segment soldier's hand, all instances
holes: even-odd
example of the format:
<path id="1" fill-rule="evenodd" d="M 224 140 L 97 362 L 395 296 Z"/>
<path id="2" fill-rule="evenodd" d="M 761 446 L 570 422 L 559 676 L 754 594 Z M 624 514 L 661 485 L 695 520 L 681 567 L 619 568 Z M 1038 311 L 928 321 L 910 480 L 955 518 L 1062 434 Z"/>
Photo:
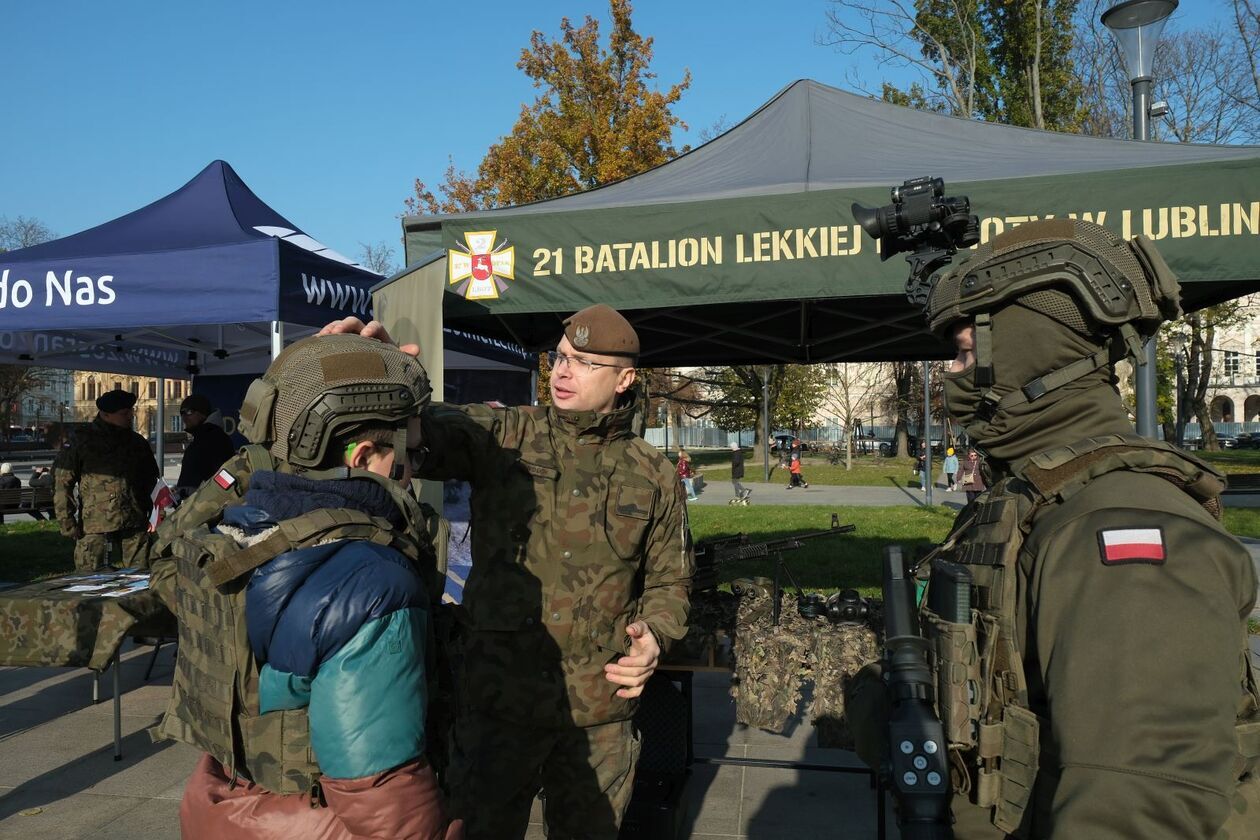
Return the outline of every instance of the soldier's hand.
<path id="1" fill-rule="evenodd" d="M 77 524 L 61 525 L 61 534 L 64 536 L 76 541 L 82 538 L 84 534 L 82 526 Z"/>
<path id="2" fill-rule="evenodd" d="M 636 698 L 642 693 L 643 687 L 657 667 L 660 653 L 660 647 L 652 632 L 644 622 L 634 622 L 626 627 L 626 633 L 631 641 L 630 652 L 615 663 L 604 665 L 605 677 L 608 681 L 624 687 L 617 690 L 617 696 L 626 699 Z"/>
<path id="3" fill-rule="evenodd" d="M 323 327 L 318 334 L 322 335 L 345 334 L 356 334 L 388 344 L 394 343 L 383 324 L 374 320 L 364 324 L 358 317 L 351 316 L 340 320 L 331 322 Z M 402 345 L 398 348 L 403 352 L 413 356 L 418 356 L 420 351 L 419 345 L 411 343 Z"/>

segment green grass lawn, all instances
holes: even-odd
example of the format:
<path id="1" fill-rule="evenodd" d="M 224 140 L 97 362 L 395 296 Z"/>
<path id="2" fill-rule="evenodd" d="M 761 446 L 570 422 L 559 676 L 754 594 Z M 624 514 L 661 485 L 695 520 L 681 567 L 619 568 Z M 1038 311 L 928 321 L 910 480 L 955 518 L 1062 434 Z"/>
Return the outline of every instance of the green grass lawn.
<path id="1" fill-rule="evenodd" d="M 1254 508 L 1235 508 L 1225 507 L 1223 511 L 1223 523 L 1228 531 L 1236 536 L 1260 539 L 1260 509 Z"/>
<path id="2" fill-rule="evenodd" d="M 0 581 L 28 582 L 73 571 L 73 542 L 59 534 L 57 523 L 26 521 L 0 525 Z"/>
<path id="3" fill-rule="evenodd" d="M 846 470 L 844 464 L 830 465 L 823 456 L 806 453 L 802 460 L 802 473 L 811 484 L 854 486 L 920 486 L 912 471 L 913 465 L 912 459 L 900 457 L 892 458 L 874 455 L 854 456 L 852 470 Z M 729 481 L 730 457 L 728 451 L 693 453 L 693 464 L 698 465 L 709 482 Z M 760 457 L 754 462 L 750 457 L 745 463 L 745 481 L 762 482 L 764 473 Z M 786 481 L 787 471 L 779 468 L 772 455 L 771 482 Z M 936 459 L 933 470 L 939 475 L 941 463 Z"/>
<path id="4" fill-rule="evenodd" d="M 1225 450 L 1217 452 L 1196 451 L 1192 454 L 1207 462 L 1223 473 L 1260 473 L 1260 450 L 1249 450 Z"/>
<path id="5" fill-rule="evenodd" d="M 866 596 L 880 594 L 883 547 L 900 542 L 913 556 L 914 546 L 936 543 L 946 536 L 956 512 L 943 507 L 926 508 L 907 506 L 867 508 L 836 508 L 841 524 L 855 524 L 856 532 L 812 540 L 803 548 L 783 555 L 789 569 L 803 589 L 829 592 L 844 588 L 857 588 Z M 697 541 L 746 534 L 754 542 L 783 538 L 792 534 L 829 528 L 832 510 L 826 507 L 801 505 L 752 508 L 697 506 L 688 510 L 693 536 Z M 719 569 L 719 581 L 724 584 L 741 577 L 771 576 L 773 569 L 770 559 L 729 562 Z"/>

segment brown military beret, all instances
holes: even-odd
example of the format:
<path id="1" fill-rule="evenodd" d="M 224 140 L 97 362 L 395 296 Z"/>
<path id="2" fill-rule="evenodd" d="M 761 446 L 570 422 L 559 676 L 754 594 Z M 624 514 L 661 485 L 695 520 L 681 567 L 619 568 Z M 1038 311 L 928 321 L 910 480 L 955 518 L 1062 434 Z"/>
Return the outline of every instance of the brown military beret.
<path id="1" fill-rule="evenodd" d="M 576 313 L 564 321 L 564 334 L 575 349 L 592 354 L 622 356 L 637 358 L 640 348 L 638 336 L 631 324 L 616 310 L 604 304 L 595 304 Z"/>
<path id="2" fill-rule="evenodd" d="M 136 395 L 128 391 L 118 389 L 103 393 L 95 402 L 98 410 L 104 413 L 113 413 L 134 406 L 137 400 Z"/>

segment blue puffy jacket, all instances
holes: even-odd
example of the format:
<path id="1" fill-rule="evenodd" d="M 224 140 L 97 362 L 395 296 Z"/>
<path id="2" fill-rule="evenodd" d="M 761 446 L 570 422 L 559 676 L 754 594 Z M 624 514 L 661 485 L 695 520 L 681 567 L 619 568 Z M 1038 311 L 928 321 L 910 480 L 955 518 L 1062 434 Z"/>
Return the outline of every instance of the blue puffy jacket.
<path id="1" fill-rule="evenodd" d="M 423 584 L 410 561 L 395 549 L 361 541 L 343 540 L 281 554 L 255 570 L 246 589 L 246 616 L 249 641 L 261 668 L 259 689 L 260 712 L 308 707 L 312 749 L 324 775 L 338 779 L 360 778 L 394 768 L 423 755 L 425 746 L 427 599 Z M 272 524 L 266 511 L 247 505 L 226 509 L 223 523 L 254 533 Z"/>

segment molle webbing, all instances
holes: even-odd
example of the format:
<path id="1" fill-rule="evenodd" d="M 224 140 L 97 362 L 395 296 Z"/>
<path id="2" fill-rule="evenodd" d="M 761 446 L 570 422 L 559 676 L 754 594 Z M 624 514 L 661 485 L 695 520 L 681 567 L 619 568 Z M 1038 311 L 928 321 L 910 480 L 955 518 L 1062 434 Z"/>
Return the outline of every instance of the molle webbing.
<path id="1" fill-rule="evenodd" d="M 206 564 L 205 573 L 212 584 L 220 586 L 249 572 L 271 559 L 289 550 L 338 539 L 354 539 L 372 542 L 381 545 L 394 545 L 414 560 L 415 549 L 407 550 L 407 543 L 396 534 L 387 520 L 350 509 L 321 509 L 279 523 L 273 532 L 259 542 L 235 552 L 228 553 Z"/>
<path id="2" fill-rule="evenodd" d="M 1168 481 L 1184 491 L 1216 518 L 1220 518 L 1220 494 L 1225 486 L 1223 477 L 1207 464 L 1164 443 L 1129 435 L 1109 435 L 1084 440 L 1074 444 L 1037 454 L 1016 469 L 1042 497 L 1066 499 L 1100 476 L 1120 470 L 1155 475 Z"/>

